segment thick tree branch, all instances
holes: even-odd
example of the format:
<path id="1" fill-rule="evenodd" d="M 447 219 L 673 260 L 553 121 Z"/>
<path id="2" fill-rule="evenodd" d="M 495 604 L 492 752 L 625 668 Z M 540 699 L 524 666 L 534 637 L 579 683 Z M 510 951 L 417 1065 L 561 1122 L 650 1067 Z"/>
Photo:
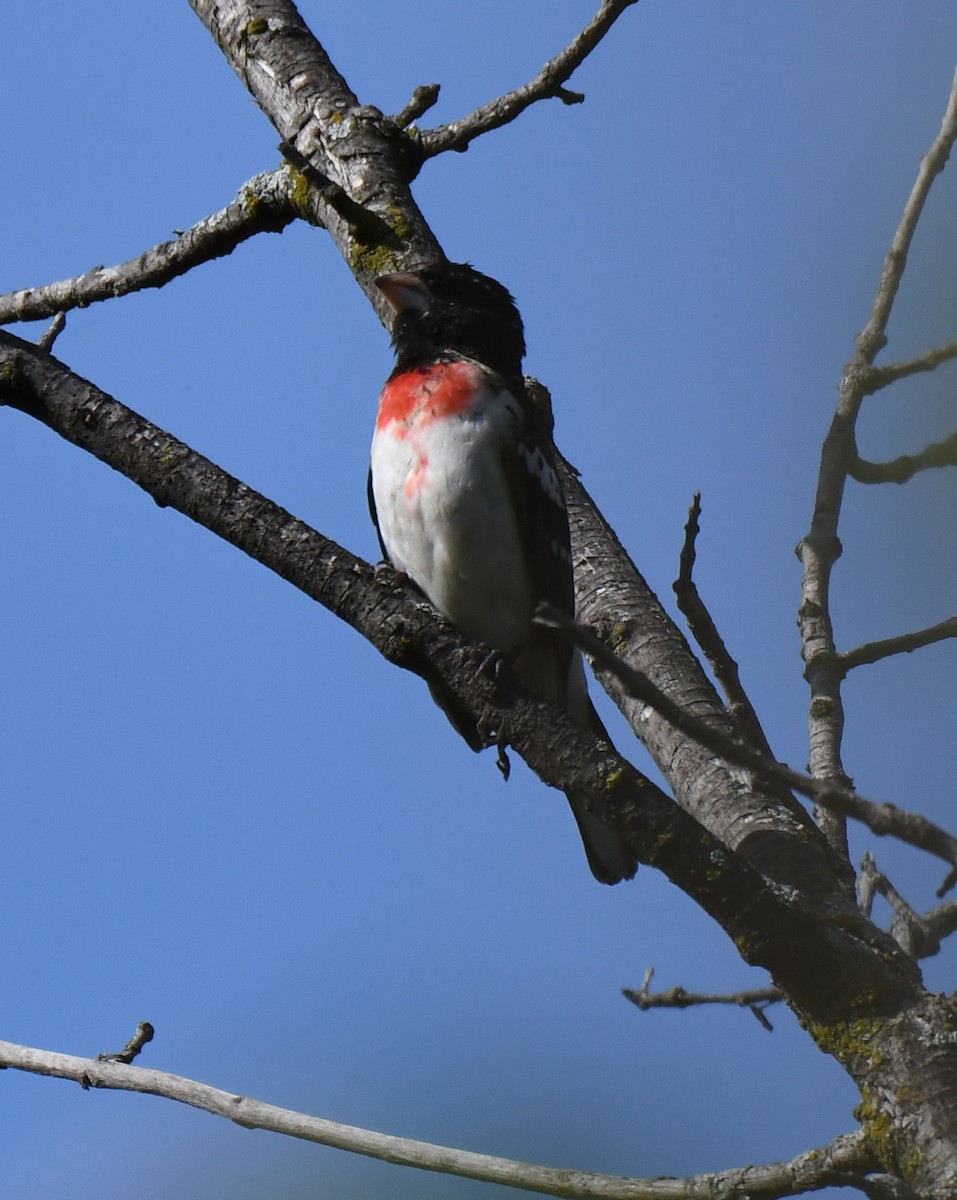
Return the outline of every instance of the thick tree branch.
<path id="1" fill-rule="evenodd" d="M 326 228 L 382 321 L 388 325 L 392 312 L 372 281 L 384 272 L 421 267 L 444 256 L 408 188 L 423 160 L 413 138 L 374 107 L 361 104 L 290 0 L 189 0 L 190 5 L 211 34 L 234 70 L 278 132 L 286 153 L 324 182 L 311 188 L 310 204 L 316 220 Z"/>
<path id="2" fill-rule="evenodd" d="M 830 612 L 830 574 L 841 552 L 838 529 L 845 485 L 856 455 L 855 427 L 859 410 L 870 384 L 875 356 L 886 344 L 886 329 L 917 225 L 933 182 L 944 168 L 957 135 L 957 76 L 956 72 L 941 127 L 922 163 L 883 266 L 870 317 L 842 377 L 837 408 L 823 446 L 811 528 L 796 550 L 803 564 L 802 601 L 798 615 L 806 677 L 811 693 L 809 709 L 809 770 L 814 777 L 848 784 L 841 757 L 844 717 L 841 690 L 843 675 L 837 654 Z M 832 845 L 846 857 L 847 848 L 845 828 L 825 809 L 816 814 Z"/>
<path id="3" fill-rule="evenodd" d="M 570 45 L 545 64 L 537 76 L 528 83 L 480 107 L 464 118 L 420 133 L 417 141 L 424 157 L 429 158 L 449 150 L 463 151 L 479 136 L 513 121 L 532 104 L 545 99 L 558 98 L 567 103 L 579 103 L 585 98 L 581 94 L 567 92 L 562 86 L 604 37 L 621 14 L 639 0 L 603 0 L 600 10 Z"/>
<path id="4" fill-rule="evenodd" d="M 301 190 L 302 181 L 290 167 L 284 166 L 276 170 L 257 175 L 242 187 L 233 202 L 224 209 L 202 220 L 170 241 L 161 243 L 134 259 L 113 267 L 99 266 L 80 276 L 34 288 L 19 290 L 0 296 L 0 324 L 40 319 L 147 288 L 159 288 L 198 265 L 229 254 L 245 240 L 263 232 L 279 232 L 297 217 L 309 215 L 297 207 L 297 190 Z"/>
<path id="5" fill-rule="evenodd" d="M 79 1082 L 82 1087 L 136 1092 L 163 1097 L 223 1117 L 247 1129 L 259 1129 L 401 1165 L 480 1180 L 540 1193 L 583 1200 L 686 1200 L 748 1195 L 753 1200 L 769 1200 L 811 1192 L 837 1183 L 864 1189 L 864 1179 L 879 1167 L 862 1133 L 849 1134 L 787 1162 L 745 1167 L 686 1178 L 637 1179 L 536 1165 L 385 1134 L 324 1119 L 224 1091 L 190 1079 L 156 1070 L 67 1055 L 0 1042 L 0 1067 Z"/>
<path id="6" fill-rule="evenodd" d="M 957 465 L 957 433 L 953 433 L 943 440 L 930 444 L 914 455 L 902 455 L 887 462 L 877 463 L 864 460 L 855 454 L 849 466 L 849 473 L 854 480 L 865 484 L 894 483 L 901 484 L 907 482 L 921 471 Z"/>

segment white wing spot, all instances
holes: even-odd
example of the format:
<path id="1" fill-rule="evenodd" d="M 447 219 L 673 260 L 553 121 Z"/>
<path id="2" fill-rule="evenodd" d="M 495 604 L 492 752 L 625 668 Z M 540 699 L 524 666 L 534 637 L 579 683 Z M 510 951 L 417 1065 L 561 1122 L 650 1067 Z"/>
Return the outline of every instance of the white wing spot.
<path id="1" fill-rule="evenodd" d="M 556 474 L 544 456 L 540 448 L 527 446 L 523 444 L 519 448 L 527 468 L 548 496 L 564 510 L 564 504 L 563 498 Z"/>

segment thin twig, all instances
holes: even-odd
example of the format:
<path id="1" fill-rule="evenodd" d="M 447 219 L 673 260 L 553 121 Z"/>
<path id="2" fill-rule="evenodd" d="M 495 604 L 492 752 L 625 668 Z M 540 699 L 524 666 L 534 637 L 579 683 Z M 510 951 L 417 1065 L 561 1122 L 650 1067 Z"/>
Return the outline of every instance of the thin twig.
<path id="1" fill-rule="evenodd" d="M 651 992 L 650 984 L 654 974 L 654 967 L 648 967 L 640 989 L 622 988 L 622 994 L 644 1012 L 653 1008 L 669 1008 L 684 1009 L 690 1007 L 715 1004 L 749 1008 L 765 1029 L 772 1031 L 772 1026 L 764 1015 L 763 1009 L 769 1005 L 785 1000 L 782 990 L 772 986 L 758 989 L 748 989 L 733 993 L 702 993 L 690 992 L 679 985 L 661 992 Z"/>
<path id="2" fill-rule="evenodd" d="M 231 205 L 197 223 L 173 240 L 161 243 L 136 258 L 112 267 L 99 266 L 79 276 L 34 288 L 19 290 L 0 296 L 0 324 L 39 319 L 148 288 L 158 288 L 200 264 L 228 254 L 245 240 L 264 232 L 278 232 L 300 215 L 294 201 L 296 179 L 289 167 L 284 167 L 258 175 L 244 185 Z"/>
<path id="3" fill-rule="evenodd" d="M 890 364 L 872 367 L 866 381 L 866 394 L 872 394 L 899 380 L 923 372 L 932 371 L 940 365 L 957 357 L 957 341 L 953 341 L 943 346 L 908 360 L 904 360 Z"/>
<path id="4" fill-rule="evenodd" d="M 521 87 L 503 95 L 477 109 L 462 119 L 419 133 L 418 144 L 424 157 L 428 158 L 449 150 L 464 151 L 475 138 L 514 120 L 534 102 L 557 97 L 565 103 L 579 103 L 584 97 L 579 93 L 569 92 L 562 86 L 600 42 L 621 14 L 639 0 L 603 0 L 600 10 L 573 42 L 548 62 L 534 79 Z"/>
<path id="5" fill-rule="evenodd" d="M 837 1182 L 855 1181 L 855 1186 L 880 1168 L 862 1132 L 841 1136 L 826 1146 L 803 1154 L 788 1162 L 746 1167 L 686 1178 L 637 1179 L 536 1165 L 380 1133 L 297 1112 L 227 1092 L 193 1080 L 159 1071 L 71 1056 L 0 1042 L 0 1066 L 76 1081 L 83 1087 L 130 1091 L 161 1096 L 226 1118 L 248 1129 L 260 1129 L 402 1165 L 492 1182 L 525 1190 L 584 1200 L 684 1200 L 693 1195 L 748 1195 L 754 1200 L 769 1200 L 815 1190 Z"/>
<path id="6" fill-rule="evenodd" d="M 954 142 L 957 138 L 957 73 L 956 71 L 939 133 L 921 162 L 918 174 L 883 265 L 873 308 L 869 322 L 858 338 L 858 347 L 865 361 L 870 364 L 886 343 L 885 331 L 906 266 L 908 253 L 932 185 L 945 168 Z"/>
<path id="7" fill-rule="evenodd" d="M 706 606 L 702 600 L 693 579 L 693 570 L 696 559 L 696 539 L 700 529 L 698 518 L 701 512 L 701 492 L 695 492 L 685 528 L 685 537 L 679 561 L 679 575 L 673 586 L 679 608 L 687 619 L 690 631 L 709 662 L 729 704 L 731 713 L 744 738 L 758 751 L 770 758 L 773 754 L 757 714 L 741 683 L 738 665 L 727 649 Z"/>
<path id="8" fill-rule="evenodd" d="M 850 476 L 858 482 L 866 484 L 894 483 L 903 484 L 921 471 L 957 465 L 957 433 L 953 433 L 943 440 L 930 444 L 915 455 L 902 455 L 890 461 L 881 463 L 870 462 L 855 455 L 848 467 Z"/>
<path id="9" fill-rule="evenodd" d="M 917 649 L 949 639 L 957 637 L 957 617 L 951 617 L 933 626 L 920 630 L 864 644 L 838 655 L 837 661 L 845 674 L 858 666 L 872 664 L 894 655 L 912 652 Z"/>
<path id="10" fill-rule="evenodd" d="M 859 820 L 879 836 L 890 835 L 940 858 L 957 870 L 957 840 L 921 815 L 901 809 L 891 803 L 870 801 L 848 788 L 826 779 L 815 779 L 757 751 L 741 737 L 732 738 L 679 707 L 644 675 L 624 662 L 590 631 L 549 604 L 540 604 L 536 612 L 536 621 L 547 626 L 561 629 L 602 668 L 615 676 L 629 695 L 653 708 L 679 730 L 732 763 L 805 796 L 830 811 Z"/>

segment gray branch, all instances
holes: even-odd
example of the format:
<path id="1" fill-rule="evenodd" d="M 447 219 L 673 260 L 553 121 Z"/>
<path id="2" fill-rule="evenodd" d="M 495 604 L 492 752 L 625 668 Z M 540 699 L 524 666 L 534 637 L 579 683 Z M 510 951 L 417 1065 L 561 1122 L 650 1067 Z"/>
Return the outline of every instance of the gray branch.
<path id="1" fill-rule="evenodd" d="M 932 371 L 944 363 L 957 357 L 957 341 L 952 341 L 944 346 L 924 353 L 911 359 L 885 365 L 872 367 L 866 382 L 866 393 L 871 394 L 899 380 L 923 372 Z"/>
<path id="2" fill-rule="evenodd" d="M 683 1178 L 631 1178 L 537 1165 L 376 1132 L 286 1109 L 162 1071 L 63 1054 L 0 1042 L 0 1067 L 75 1081 L 83 1087 L 137 1092 L 165 1098 L 220 1116 L 248 1129 L 260 1129 L 400 1165 L 460 1176 L 540 1193 L 583 1200 L 685 1200 L 747 1195 L 752 1200 L 769 1200 L 811 1192 L 837 1183 L 866 1189 L 866 1176 L 879 1168 L 862 1133 L 843 1135 L 826 1146 L 802 1154 L 790 1161 L 741 1168 Z"/>
<path id="3" fill-rule="evenodd" d="M 696 993 L 679 986 L 653 993 L 649 988 L 654 974 L 654 967 L 649 967 L 646 971 L 641 987 L 637 989 L 622 988 L 622 994 L 643 1012 L 653 1008 L 684 1008 L 707 1005 L 727 1005 L 752 1008 L 782 1001 L 785 997 L 781 990 L 773 986 L 756 989 L 747 989 L 732 993 Z"/>
<path id="4" fill-rule="evenodd" d="M 806 676 L 811 694 L 808 717 L 810 774 L 817 778 L 848 784 L 841 753 L 844 718 L 841 685 L 844 675 L 837 653 L 830 612 L 830 573 L 841 552 L 838 529 L 845 485 L 856 455 L 855 428 L 860 406 L 872 383 L 875 357 L 886 343 L 886 330 L 917 225 L 931 187 L 944 168 L 957 135 L 957 79 L 955 75 L 940 131 L 922 162 L 883 266 L 870 317 L 863 332 L 857 338 L 855 351 L 843 372 L 837 407 L 823 445 L 811 527 L 796 550 L 803 564 L 802 602 L 798 614 Z M 846 830 L 831 808 L 819 807 L 815 815 L 833 847 L 847 857 Z"/>
<path id="5" fill-rule="evenodd" d="M 540 604 L 536 618 L 539 623 L 562 630 L 603 669 L 613 674 L 632 697 L 652 707 L 676 728 L 731 763 L 751 771 L 760 779 L 774 782 L 805 796 L 827 811 L 855 818 L 880 836 L 890 835 L 940 858 L 952 866 L 947 884 L 957 870 L 957 839 L 919 814 L 903 810 L 888 802 L 877 802 L 865 799 L 848 786 L 826 779 L 817 779 L 770 758 L 741 737 L 733 737 L 678 706 L 643 674 L 626 663 L 589 630 L 550 605 Z"/>
<path id="6" fill-rule="evenodd" d="M 284 167 L 258 175 L 242 186 L 233 202 L 224 209 L 202 220 L 172 240 L 161 243 L 136 258 L 112 267 L 99 266 L 79 276 L 33 288 L 19 290 L 0 296 L 0 324 L 40 319 L 148 288 L 158 288 L 198 265 L 229 254 L 245 240 L 263 232 L 279 232 L 297 217 L 307 215 L 297 209 L 295 199 L 297 177 L 290 167 Z"/>
<path id="7" fill-rule="evenodd" d="M 537 76 L 528 83 L 480 107 L 464 118 L 420 133 L 417 140 L 423 156 L 429 158 L 449 150 L 463 151 L 479 136 L 513 121 L 532 104 L 541 100 L 557 98 L 566 103 L 579 103 L 584 100 L 584 95 L 567 91 L 563 85 L 599 43 L 624 11 L 639 0 L 603 0 L 600 10 L 572 43 L 545 64 Z"/>
<path id="8" fill-rule="evenodd" d="M 837 661 L 844 674 L 859 666 L 872 664 L 897 654 L 908 653 L 920 648 L 952 638 L 957 637 L 957 617 L 951 617 L 931 627 L 864 644 L 837 656 Z"/>
<path id="9" fill-rule="evenodd" d="M 885 463 L 874 463 L 855 455 L 848 468 L 850 476 L 858 482 L 866 484 L 894 483 L 901 484 L 907 482 L 921 471 L 957 465 L 957 432 L 940 441 L 930 444 L 915 455 L 902 455 Z"/>

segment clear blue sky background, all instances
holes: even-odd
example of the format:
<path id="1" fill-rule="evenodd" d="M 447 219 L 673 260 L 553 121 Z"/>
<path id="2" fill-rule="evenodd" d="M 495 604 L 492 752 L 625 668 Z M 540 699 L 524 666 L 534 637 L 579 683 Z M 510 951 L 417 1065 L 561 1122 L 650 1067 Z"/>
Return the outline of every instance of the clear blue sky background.
<path id="1" fill-rule="evenodd" d="M 852 1127 L 853 1087 L 780 1009 L 771 1036 L 737 1010 L 640 1013 L 618 994 L 654 964 L 660 985 L 719 990 L 760 983 L 718 929 L 654 870 L 612 890 L 591 881 L 566 804 L 517 763 L 506 787 L 490 755 L 471 756 L 413 678 L 389 667 L 348 628 L 254 563 L 21 415 L 0 411 L 0 500 L 4 970 L 0 979 L 0 1037 L 81 1055 L 119 1048 L 142 1018 L 158 1029 L 143 1063 L 350 1123 L 508 1156 L 623 1174 L 680 1174 L 793 1155 Z M 415 193 L 447 251 L 504 280 L 527 321 L 529 365 L 554 391 L 560 443 L 667 604 L 692 491 L 705 495 L 698 579 L 781 757 L 804 764 L 806 698 L 794 624 L 801 580 L 792 549 L 808 524 L 819 449 L 854 333 L 865 323 L 881 261 L 923 152 L 937 131 L 955 63 L 957 8 L 950 0 L 805 0 L 802 4 L 643 0 L 572 81 L 588 103 L 539 105 L 511 127 L 426 167 Z M 185 3 L 49 0 L 4 12 L 0 290 L 35 285 L 131 257 L 226 204 L 248 176 L 277 164 L 276 137 Z M 322 232 L 297 228 L 255 242 L 167 287 L 72 314 L 55 350 L 71 367 L 354 551 L 376 557 L 365 505 L 366 460 L 377 391 L 392 362 L 387 338 Z M 9 1072 L 0 1081 L 0 1159 L 10 1200 L 310 1197 L 479 1197 L 489 1190 L 249 1132 L 157 1099 L 101 1093 Z M 590 18 L 594 0 L 302 3 L 301 10 L 363 101 L 396 112 L 419 83 L 442 82 L 436 121 L 452 119 L 529 77 Z M 834 602 L 841 647 L 937 621 L 954 612 L 955 480 L 940 473 L 895 490 L 849 492 Z M 948 646 L 863 671 L 848 684 L 847 766 L 863 793 L 922 808 L 952 828 L 956 651 Z M 931 201 L 892 331 L 891 357 L 911 355 L 957 334 L 957 187 L 951 174 Z M 954 377 L 940 373 L 875 398 L 862 418 L 862 451 L 876 458 L 914 449 L 955 426 Z M 928 905 L 943 872 L 920 855 L 880 842 L 877 858 L 917 905 Z M 926 964 L 932 987 L 955 988 L 953 949 Z M 618 725 L 618 742 L 642 766 L 647 758 Z"/>

